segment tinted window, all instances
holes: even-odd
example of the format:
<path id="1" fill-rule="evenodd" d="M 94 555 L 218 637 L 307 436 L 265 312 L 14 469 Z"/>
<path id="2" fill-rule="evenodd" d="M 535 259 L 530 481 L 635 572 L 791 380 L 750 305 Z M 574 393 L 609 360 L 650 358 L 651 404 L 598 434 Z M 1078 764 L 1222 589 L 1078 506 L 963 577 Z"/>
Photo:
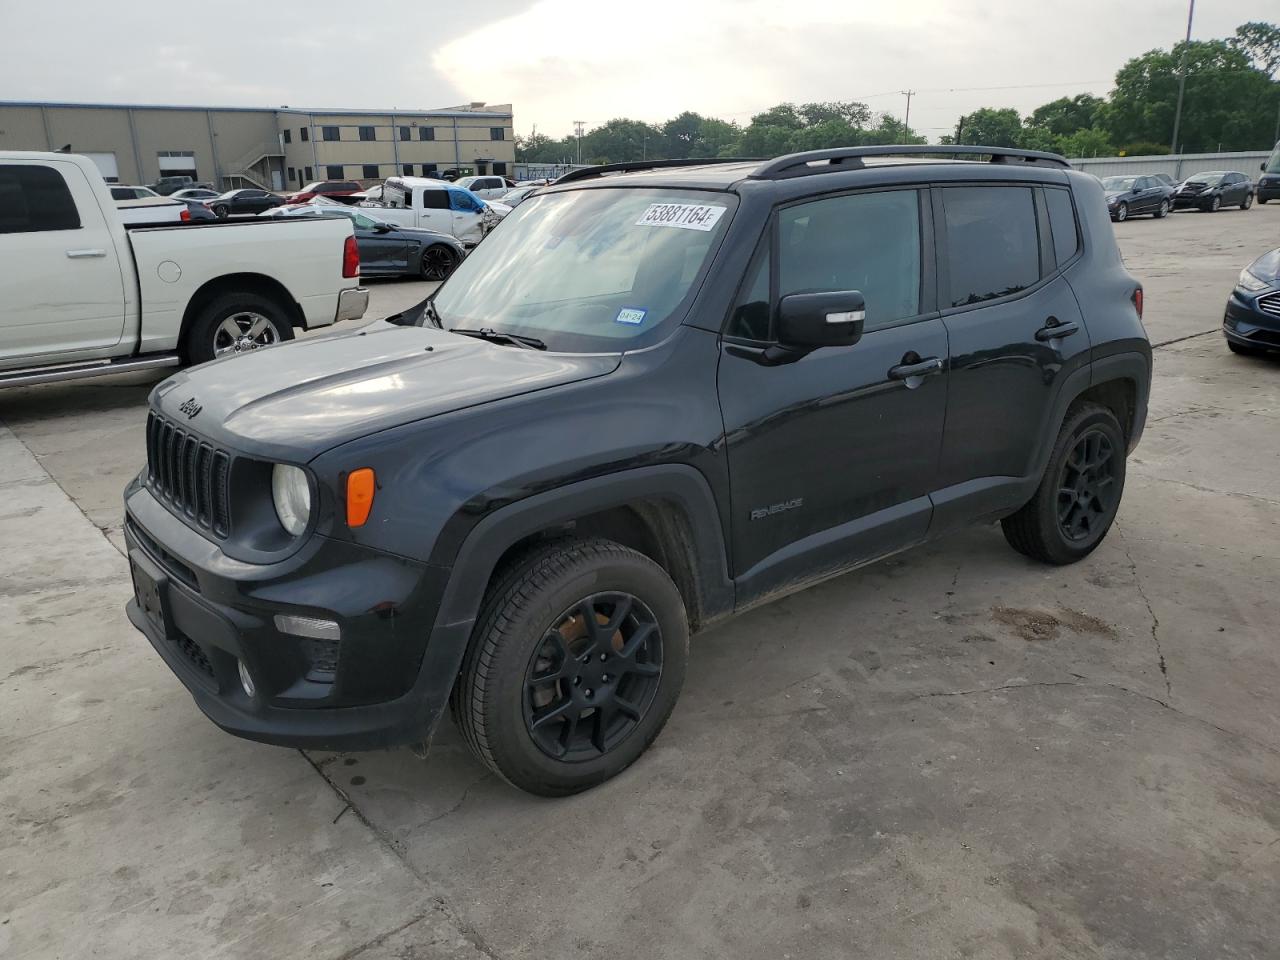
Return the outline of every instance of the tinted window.
<path id="1" fill-rule="evenodd" d="M 449 202 L 448 191 L 441 189 L 425 189 L 423 192 L 423 207 L 427 209 L 449 209 Z"/>
<path id="2" fill-rule="evenodd" d="M 361 126 L 359 129 L 359 139 L 362 141 L 371 141 L 375 140 L 375 128 L 372 126 Z"/>
<path id="3" fill-rule="evenodd" d="M 326 176 L 330 178 L 339 178 L 343 176 L 344 171 L 342 165 L 328 165 L 326 168 Z"/>
<path id="4" fill-rule="evenodd" d="M 1020 187 L 963 187 L 945 189 L 944 194 L 947 241 L 946 254 L 950 277 L 949 305 L 960 306 L 1008 295 L 1035 284 L 1039 278 L 1039 246 L 1031 188 Z"/>
<path id="5" fill-rule="evenodd" d="M 770 340 L 769 269 L 769 246 L 766 242 L 756 254 L 748 271 L 748 279 L 741 291 L 726 331 L 726 335 L 761 341 Z"/>
<path id="6" fill-rule="evenodd" d="M 135 198 L 135 192 L 130 188 L 112 188 L 111 191 L 112 198 L 115 200 L 129 200 Z"/>
<path id="7" fill-rule="evenodd" d="M 309 141 L 309 128 L 304 127 L 300 128 L 301 140 L 304 141 Z"/>
<path id="8" fill-rule="evenodd" d="M 403 175 L 408 176 L 413 176 L 413 164 L 402 164 L 402 171 Z"/>
<path id="9" fill-rule="evenodd" d="M 493 167 L 494 173 L 504 175 L 507 173 L 507 164 L 504 162 L 494 162 Z"/>
<path id="10" fill-rule="evenodd" d="M 504 128 L 500 127 L 492 127 L 490 131 L 491 140 L 499 141 L 504 139 Z"/>
<path id="11" fill-rule="evenodd" d="M 326 126 L 322 128 L 323 141 L 338 141 L 340 138 L 339 131 L 339 127 L 335 126 Z"/>
<path id="12" fill-rule="evenodd" d="M 420 127 L 418 131 L 420 140 L 427 141 L 433 140 L 435 139 L 433 127 Z"/>
<path id="13" fill-rule="evenodd" d="M 1045 194 L 1057 264 L 1063 264 L 1073 256 L 1078 249 L 1078 234 L 1073 205 L 1069 191 L 1061 189 L 1046 189 Z"/>
<path id="14" fill-rule="evenodd" d="M 920 228 L 918 192 L 905 190 L 828 198 L 784 209 L 779 216 L 779 297 L 800 292 L 855 290 L 862 292 L 866 303 L 866 328 L 870 330 L 919 313 L 920 279 Z"/>
<path id="15" fill-rule="evenodd" d="M 406 126 L 399 126 L 399 140 L 406 141 L 410 139 L 410 127 Z"/>
<path id="16" fill-rule="evenodd" d="M 479 212 L 482 208 L 477 199 L 467 191 L 463 190 L 449 190 L 448 192 L 451 209 L 456 211 L 471 212 Z"/>
<path id="17" fill-rule="evenodd" d="M 291 143 L 291 131 L 288 127 L 283 130 L 283 143 Z"/>
<path id="18" fill-rule="evenodd" d="M 434 177 L 438 170 L 437 164 L 431 163 L 423 164 L 423 177 Z"/>
<path id="19" fill-rule="evenodd" d="M 0 233 L 22 233 L 78 229 L 80 225 L 78 214 L 66 182 L 56 170 L 46 166 L 0 165 Z"/>
<path id="20" fill-rule="evenodd" d="M 365 179 L 376 179 L 379 175 L 378 171 L 379 169 L 378 165 L 374 164 L 364 164 L 362 175 Z"/>
<path id="21" fill-rule="evenodd" d="M 313 168 L 310 166 L 305 166 L 305 179 L 310 180 L 313 175 Z"/>
<path id="22" fill-rule="evenodd" d="M 296 170 L 292 167 L 287 167 L 287 176 L 290 183 L 296 179 Z"/>

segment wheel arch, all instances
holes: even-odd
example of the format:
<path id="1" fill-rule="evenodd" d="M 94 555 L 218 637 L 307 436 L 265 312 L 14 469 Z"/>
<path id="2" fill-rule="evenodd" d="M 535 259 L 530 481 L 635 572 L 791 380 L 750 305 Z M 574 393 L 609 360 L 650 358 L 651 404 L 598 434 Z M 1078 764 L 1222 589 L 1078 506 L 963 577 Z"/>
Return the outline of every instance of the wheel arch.
<path id="1" fill-rule="evenodd" d="M 219 276 L 207 281 L 198 288 L 188 302 L 184 311 L 178 338 L 179 349 L 185 351 L 187 337 L 191 328 L 204 309 L 218 297 L 229 293 L 250 292 L 266 297 L 278 303 L 287 311 L 291 326 L 305 328 L 305 318 L 301 307 L 285 286 L 274 278 L 253 272 L 241 272 Z"/>

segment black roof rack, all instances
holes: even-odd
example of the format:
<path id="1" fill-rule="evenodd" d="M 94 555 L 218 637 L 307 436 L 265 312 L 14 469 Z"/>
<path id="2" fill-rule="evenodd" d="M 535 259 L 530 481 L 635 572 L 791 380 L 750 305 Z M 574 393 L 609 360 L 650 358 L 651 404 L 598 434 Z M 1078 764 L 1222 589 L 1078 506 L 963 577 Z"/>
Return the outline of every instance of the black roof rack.
<path id="1" fill-rule="evenodd" d="M 631 172 L 655 169 L 723 164 L 762 162 L 757 158 L 686 158 L 682 159 L 664 159 L 624 162 L 585 167 L 570 171 L 554 181 L 556 185 L 602 176 L 606 174 Z"/>
<path id="2" fill-rule="evenodd" d="M 882 156 L 933 156 L 942 157 L 987 156 L 990 163 L 1019 163 L 1070 168 L 1069 162 L 1062 156 L 1046 152 L 999 147 L 958 145 L 877 145 L 808 151 L 782 156 L 768 162 L 750 175 L 752 179 L 774 180 L 819 173 L 832 172 L 832 168 L 859 169 L 864 167 L 863 158 Z"/>

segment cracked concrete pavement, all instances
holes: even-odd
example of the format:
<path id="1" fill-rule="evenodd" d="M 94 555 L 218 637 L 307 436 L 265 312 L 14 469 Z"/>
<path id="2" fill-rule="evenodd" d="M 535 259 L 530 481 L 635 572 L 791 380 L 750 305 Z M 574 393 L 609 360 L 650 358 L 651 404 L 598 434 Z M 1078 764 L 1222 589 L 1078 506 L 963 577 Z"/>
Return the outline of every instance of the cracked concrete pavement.
<path id="1" fill-rule="evenodd" d="M 1226 293 L 1243 263 L 1280 239 L 1280 207 L 1131 221 L 1116 227 L 1129 268 L 1146 283 L 1149 334 L 1159 347 L 1148 431 L 1131 462 L 1118 527 L 1089 561 L 1064 569 L 1038 567 L 1007 549 L 997 527 L 977 528 L 759 609 L 696 639 L 683 699 L 651 752 L 620 778 L 583 796 L 552 802 L 518 794 L 485 773 L 446 724 L 424 762 L 407 751 L 312 756 L 238 741 L 213 728 L 122 616 L 130 578 L 119 550 L 120 488 L 142 461 L 147 376 L 0 392 L 0 612 L 0 956 L 304 956 L 319 958 L 729 957 L 1268 958 L 1280 940 L 1280 666 L 1274 610 L 1280 559 L 1280 364 L 1230 356 L 1216 331 Z M 376 287 L 374 313 L 415 300 L 415 283 Z"/>

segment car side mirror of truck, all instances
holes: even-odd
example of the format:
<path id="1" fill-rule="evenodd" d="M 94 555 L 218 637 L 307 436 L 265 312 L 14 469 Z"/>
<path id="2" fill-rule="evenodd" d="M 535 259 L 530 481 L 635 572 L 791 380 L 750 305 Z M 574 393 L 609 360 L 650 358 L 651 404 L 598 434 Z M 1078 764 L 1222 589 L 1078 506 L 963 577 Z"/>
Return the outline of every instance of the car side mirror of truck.
<path id="1" fill-rule="evenodd" d="M 824 347 L 853 345 L 861 338 L 865 320 L 865 301 L 861 291 L 849 290 L 831 292 L 790 294 L 780 299 L 778 311 L 777 339 L 780 346 L 794 350 L 807 351 Z"/>

